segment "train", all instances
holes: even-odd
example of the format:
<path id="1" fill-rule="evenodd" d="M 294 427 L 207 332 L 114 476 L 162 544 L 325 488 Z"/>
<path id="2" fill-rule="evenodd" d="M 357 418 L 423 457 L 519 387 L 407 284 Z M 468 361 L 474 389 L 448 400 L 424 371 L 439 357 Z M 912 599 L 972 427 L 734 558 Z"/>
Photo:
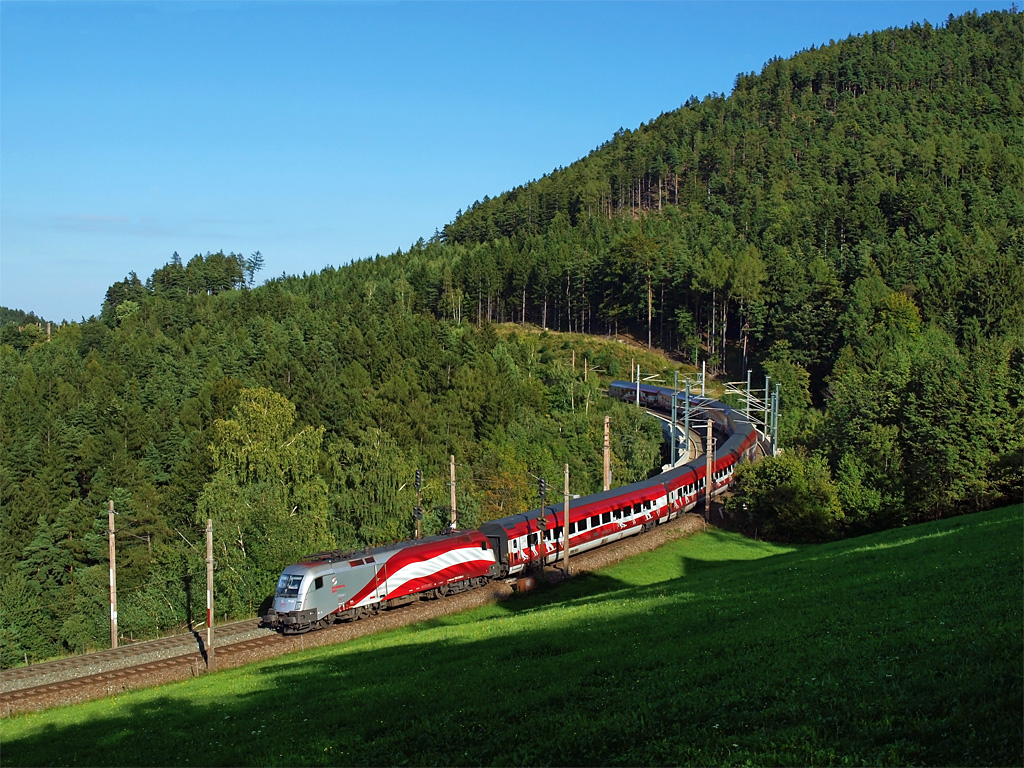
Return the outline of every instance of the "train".
<path id="1" fill-rule="evenodd" d="M 350 552 L 337 550 L 317 553 L 284 568 L 276 587 L 272 605 L 261 619 L 261 625 L 288 634 L 303 633 L 423 599 L 433 599 L 479 587 L 494 580 L 520 576 L 529 570 L 561 560 L 568 540 L 570 557 L 669 522 L 704 501 L 707 485 L 714 496 L 730 485 L 736 465 L 751 458 L 758 446 L 759 434 L 750 418 L 741 411 L 711 398 L 693 397 L 690 407 L 702 418 L 711 420 L 716 441 L 709 483 L 707 456 L 664 467 L 661 473 L 635 483 L 570 500 L 568 534 L 565 530 L 564 501 L 489 521 L 472 530 L 453 530 L 433 536 Z M 672 409 L 673 390 L 648 384 L 613 381 L 607 394 L 612 397 L 666 413 Z"/>

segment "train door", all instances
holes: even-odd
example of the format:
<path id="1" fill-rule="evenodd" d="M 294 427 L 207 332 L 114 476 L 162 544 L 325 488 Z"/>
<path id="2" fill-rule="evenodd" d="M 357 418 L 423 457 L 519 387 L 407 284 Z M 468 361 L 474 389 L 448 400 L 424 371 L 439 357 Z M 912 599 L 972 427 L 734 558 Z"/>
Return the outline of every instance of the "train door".
<path id="1" fill-rule="evenodd" d="M 509 555 L 508 540 L 507 536 L 495 535 L 488 533 L 487 538 L 489 545 L 495 556 L 498 575 L 503 575 L 507 574 L 510 566 L 509 559 Z"/>

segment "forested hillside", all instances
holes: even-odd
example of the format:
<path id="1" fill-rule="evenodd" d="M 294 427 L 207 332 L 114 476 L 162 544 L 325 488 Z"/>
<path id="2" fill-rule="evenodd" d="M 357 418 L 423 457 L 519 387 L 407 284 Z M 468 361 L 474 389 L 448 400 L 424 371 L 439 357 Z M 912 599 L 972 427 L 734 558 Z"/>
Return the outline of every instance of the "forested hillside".
<path id="1" fill-rule="evenodd" d="M 661 429 L 629 408 L 606 399 L 591 368 L 628 375 L 630 349 L 578 338 L 570 345 L 552 334 L 511 332 L 437 317 L 425 308 L 445 291 L 445 257 L 384 259 L 250 288 L 252 259 L 220 253 L 171 262 L 143 282 L 133 275 L 109 288 L 101 318 L 46 331 L 45 326 L 7 324 L 0 350 L 2 365 L 2 594 L 1 661 L 8 665 L 66 650 L 80 651 L 108 643 L 107 499 L 117 508 L 119 627 L 126 638 L 146 636 L 203 615 L 205 520 L 214 519 L 218 613 L 253 616 L 285 565 L 319 549 L 380 544 L 413 536 L 414 470 L 423 470 L 424 533 L 437 533 L 449 521 L 449 455 L 457 461 L 457 507 L 463 528 L 535 505 L 536 477 L 561 478 L 563 464 L 570 463 L 574 493 L 600 490 L 604 414 L 613 413 L 613 473 L 618 483 L 639 479 L 661 464 Z"/>
<path id="2" fill-rule="evenodd" d="M 448 455 L 456 455 L 459 519 L 467 526 L 534 504 L 535 476 L 554 478 L 570 463 L 575 493 L 598 489 L 603 415 L 613 412 L 616 482 L 634 480 L 659 464 L 658 427 L 601 397 L 597 379 L 582 372 L 598 365 L 603 376 L 628 375 L 629 349 L 578 334 L 627 334 L 739 379 L 748 368 L 782 383 L 784 455 L 740 474 L 737 520 L 762 534 L 807 539 L 826 538 L 979 508 L 1020 494 L 1024 212 L 1022 16 L 1015 12 L 951 18 L 943 28 L 920 26 L 854 38 L 766 64 L 761 74 L 738 75 L 734 94 L 697 100 L 613 139 L 567 169 L 474 205 L 431 238 L 401 253 L 253 287 L 263 257 L 218 253 L 173 260 L 144 281 L 132 274 L 109 288 L 100 317 L 51 329 L 32 315 L 5 311 L 0 332 L 0 612 L 0 664 L 104 645 L 108 636 L 106 508 L 113 498 L 118 514 L 120 628 L 135 638 L 182 624 L 196 607 L 204 570 L 201 529 L 214 518 L 218 607 L 227 613 L 249 616 L 269 593 L 281 566 L 314 549 L 380 543 L 411 535 L 414 469 L 424 470 L 425 530 L 437 532 L 448 518 Z M 513 323 L 573 333 L 571 338 L 519 329 Z"/>
<path id="3" fill-rule="evenodd" d="M 767 63 L 759 74 L 739 74 L 730 97 L 712 95 L 617 136 L 586 158 L 536 182 L 475 204 L 444 229 L 443 241 L 457 260 L 455 282 L 472 316 L 597 333 L 628 332 L 742 380 L 750 368 L 783 383 L 782 441 L 798 454 L 749 472 L 735 505 L 755 531 L 818 539 L 987 506 L 996 498 L 1021 496 L 1021 365 L 1024 334 L 1024 126 L 1024 22 L 1015 11 L 950 18 L 942 29 L 924 24 L 857 37 Z"/>

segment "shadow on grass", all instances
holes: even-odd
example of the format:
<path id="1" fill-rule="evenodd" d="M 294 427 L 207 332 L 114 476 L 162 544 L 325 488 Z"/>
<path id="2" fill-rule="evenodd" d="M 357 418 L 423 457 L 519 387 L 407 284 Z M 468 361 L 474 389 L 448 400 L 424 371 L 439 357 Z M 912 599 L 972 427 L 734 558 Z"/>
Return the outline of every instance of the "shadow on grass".
<path id="1" fill-rule="evenodd" d="M 710 564 L 707 559 L 681 558 L 683 577 L 636 587 L 604 574 L 593 574 L 503 603 L 506 621 L 481 621 L 367 638 L 179 684 L 4 724 L 4 765 L 484 765 L 877 764 L 1021 765 L 1022 756 L 1020 543 L 966 527 L 955 535 L 922 539 L 887 553 L 850 553 L 842 546 L 808 548 L 765 560 Z M 896 563 L 907 570 L 901 584 L 870 601 L 850 601 L 850 590 L 864 579 L 882 578 Z M 953 568 L 957 578 L 948 591 L 935 590 L 935 574 Z M 987 601 L 973 599 L 983 585 Z"/>

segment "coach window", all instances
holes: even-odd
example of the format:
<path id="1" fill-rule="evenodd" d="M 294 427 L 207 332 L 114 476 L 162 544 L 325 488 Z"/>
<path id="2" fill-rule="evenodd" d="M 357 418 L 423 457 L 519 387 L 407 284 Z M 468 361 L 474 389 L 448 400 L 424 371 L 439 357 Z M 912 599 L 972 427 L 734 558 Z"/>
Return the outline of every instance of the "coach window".
<path id="1" fill-rule="evenodd" d="M 590 528 L 597 527 L 600 523 L 600 515 L 595 515 L 590 518 Z"/>
<path id="2" fill-rule="evenodd" d="M 605 512 L 602 516 L 602 522 L 605 523 L 609 523 L 611 520 L 611 512 Z"/>

